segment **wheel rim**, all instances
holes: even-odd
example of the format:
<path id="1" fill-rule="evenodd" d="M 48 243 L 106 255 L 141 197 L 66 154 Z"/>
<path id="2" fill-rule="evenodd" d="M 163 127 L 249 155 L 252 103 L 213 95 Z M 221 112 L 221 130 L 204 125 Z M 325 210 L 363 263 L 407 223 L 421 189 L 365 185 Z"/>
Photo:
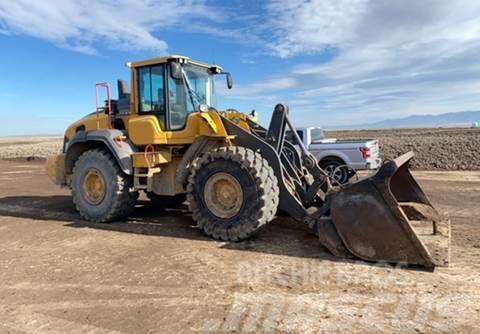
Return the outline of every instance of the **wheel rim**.
<path id="1" fill-rule="evenodd" d="M 344 181 L 345 177 L 343 168 L 338 168 L 341 166 L 333 165 L 326 165 L 324 169 L 327 173 L 332 181 L 336 183 L 337 184 L 342 184 Z"/>
<path id="2" fill-rule="evenodd" d="M 241 209 L 243 201 L 243 191 L 241 186 L 237 179 L 231 175 L 226 173 L 216 173 L 207 180 L 204 190 L 204 200 L 209 210 L 218 217 L 223 218 L 230 218 L 236 215 Z"/>
<path id="3" fill-rule="evenodd" d="M 97 205 L 101 203 L 105 197 L 106 190 L 104 178 L 100 171 L 94 168 L 89 168 L 86 172 L 82 184 L 83 196 L 88 203 L 92 205 Z"/>

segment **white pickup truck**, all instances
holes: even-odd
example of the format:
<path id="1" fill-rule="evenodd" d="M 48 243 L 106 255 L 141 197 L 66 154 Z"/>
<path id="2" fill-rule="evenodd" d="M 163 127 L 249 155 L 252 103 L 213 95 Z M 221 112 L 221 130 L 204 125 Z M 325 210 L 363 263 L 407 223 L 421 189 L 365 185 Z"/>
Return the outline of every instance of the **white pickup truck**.
<path id="1" fill-rule="evenodd" d="M 304 145 L 310 152 L 316 156 L 321 168 L 325 170 L 330 176 L 334 183 L 343 184 L 347 182 L 350 177 L 354 175 L 353 171 L 362 170 L 374 170 L 380 167 L 381 161 L 379 154 L 379 145 L 378 140 L 372 139 L 346 139 L 324 138 L 324 133 L 322 129 L 318 127 L 305 127 L 296 129 L 298 134 Z M 286 139 L 292 142 L 295 142 L 292 134 L 287 132 Z"/>

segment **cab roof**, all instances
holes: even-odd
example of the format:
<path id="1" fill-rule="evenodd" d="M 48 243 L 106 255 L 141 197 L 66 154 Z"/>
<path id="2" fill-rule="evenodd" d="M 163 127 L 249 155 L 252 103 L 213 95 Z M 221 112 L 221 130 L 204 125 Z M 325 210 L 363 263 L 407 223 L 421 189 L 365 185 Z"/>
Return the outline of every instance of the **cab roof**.
<path id="1" fill-rule="evenodd" d="M 166 63 L 170 61 L 178 61 L 178 62 L 190 64 L 206 68 L 213 69 L 218 73 L 220 73 L 224 70 L 220 66 L 212 64 L 204 63 L 199 61 L 193 60 L 188 57 L 180 55 L 168 55 L 168 56 L 153 58 L 145 60 L 127 63 L 127 66 L 133 68 L 150 65 Z"/>

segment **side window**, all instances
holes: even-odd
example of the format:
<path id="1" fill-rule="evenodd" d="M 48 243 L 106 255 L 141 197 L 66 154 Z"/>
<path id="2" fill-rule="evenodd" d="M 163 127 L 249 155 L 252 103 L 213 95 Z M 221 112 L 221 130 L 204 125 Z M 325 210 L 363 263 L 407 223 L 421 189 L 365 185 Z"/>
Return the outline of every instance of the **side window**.
<path id="1" fill-rule="evenodd" d="M 165 113 L 164 89 L 163 72 L 163 66 L 156 66 L 151 68 L 151 76 L 152 98 L 152 110 L 155 112 Z"/>
<path id="2" fill-rule="evenodd" d="M 151 101 L 151 84 L 150 67 L 139 68 L 138 75 L 138 82 L 139 92 L 138 96 L 139 110 L 141 112 L 152 112 Z"/>
<path id="3" fill-rule="evenodd" d="M 287 130 L 285 135 L 285 139 L 291 143 L 295 145 L 298 145 L 298 143 L 291 130 Z M 303 132 L 299 130 L 296 131 L 301 140 L 303 141 Z"/>
<path id="4" fill-rule="evenodd" d="M 299 137 L 302 141 L 304 140 L 303 135 L 303 131 L 299 130 L 296 131 Z"/>
<path id="5" fill-rule="evenodd" d="M 175 130 L 182 129 L 185 125 L 186 119 L 189 113 L 194 111 L 195 109 L 190 96 L 187 91 L 186 85 L 183 80 L 175 80 L 169 76 L 168 83 L 170 122 L 170 129 Z"/>
<path id="6" fill-rule="evenodd" d="M 138 73 L 138 93 L 139 113 L 145 113 L 152 112 L 158 115 L 162 128 L 165 121 L 165 109 L 164 86 L 164 76 L 163 65 L 158 65 L 156 66 L 139 68 Z"/>

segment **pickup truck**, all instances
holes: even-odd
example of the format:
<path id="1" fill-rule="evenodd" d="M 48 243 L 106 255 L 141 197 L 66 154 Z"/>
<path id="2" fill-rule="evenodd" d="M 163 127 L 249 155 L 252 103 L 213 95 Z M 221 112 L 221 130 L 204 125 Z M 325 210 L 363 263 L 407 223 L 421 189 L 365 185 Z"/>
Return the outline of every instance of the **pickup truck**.
<path id="1" fill-rule="evenodd" d="M 379 156 L 379 145 L 378 140 L 372 139 L 345 139 L 325 138 L 323 130 L 318 127 L 305 127 L 301 128 L 296 128 L 299 138 L 303 141 L 304 146 L 316 157 L 319 162 L 320 167 L 326 171 L 330 176 L 331 180 L 334 184 L 344 184 L 348 182 L 349 178 L 353 176 L 357 170 L 374 170 L 380 167 L 381 163 Z M 286 139 L 293 143 L 295 142 L 292 133 L 287 132 Z"/>

